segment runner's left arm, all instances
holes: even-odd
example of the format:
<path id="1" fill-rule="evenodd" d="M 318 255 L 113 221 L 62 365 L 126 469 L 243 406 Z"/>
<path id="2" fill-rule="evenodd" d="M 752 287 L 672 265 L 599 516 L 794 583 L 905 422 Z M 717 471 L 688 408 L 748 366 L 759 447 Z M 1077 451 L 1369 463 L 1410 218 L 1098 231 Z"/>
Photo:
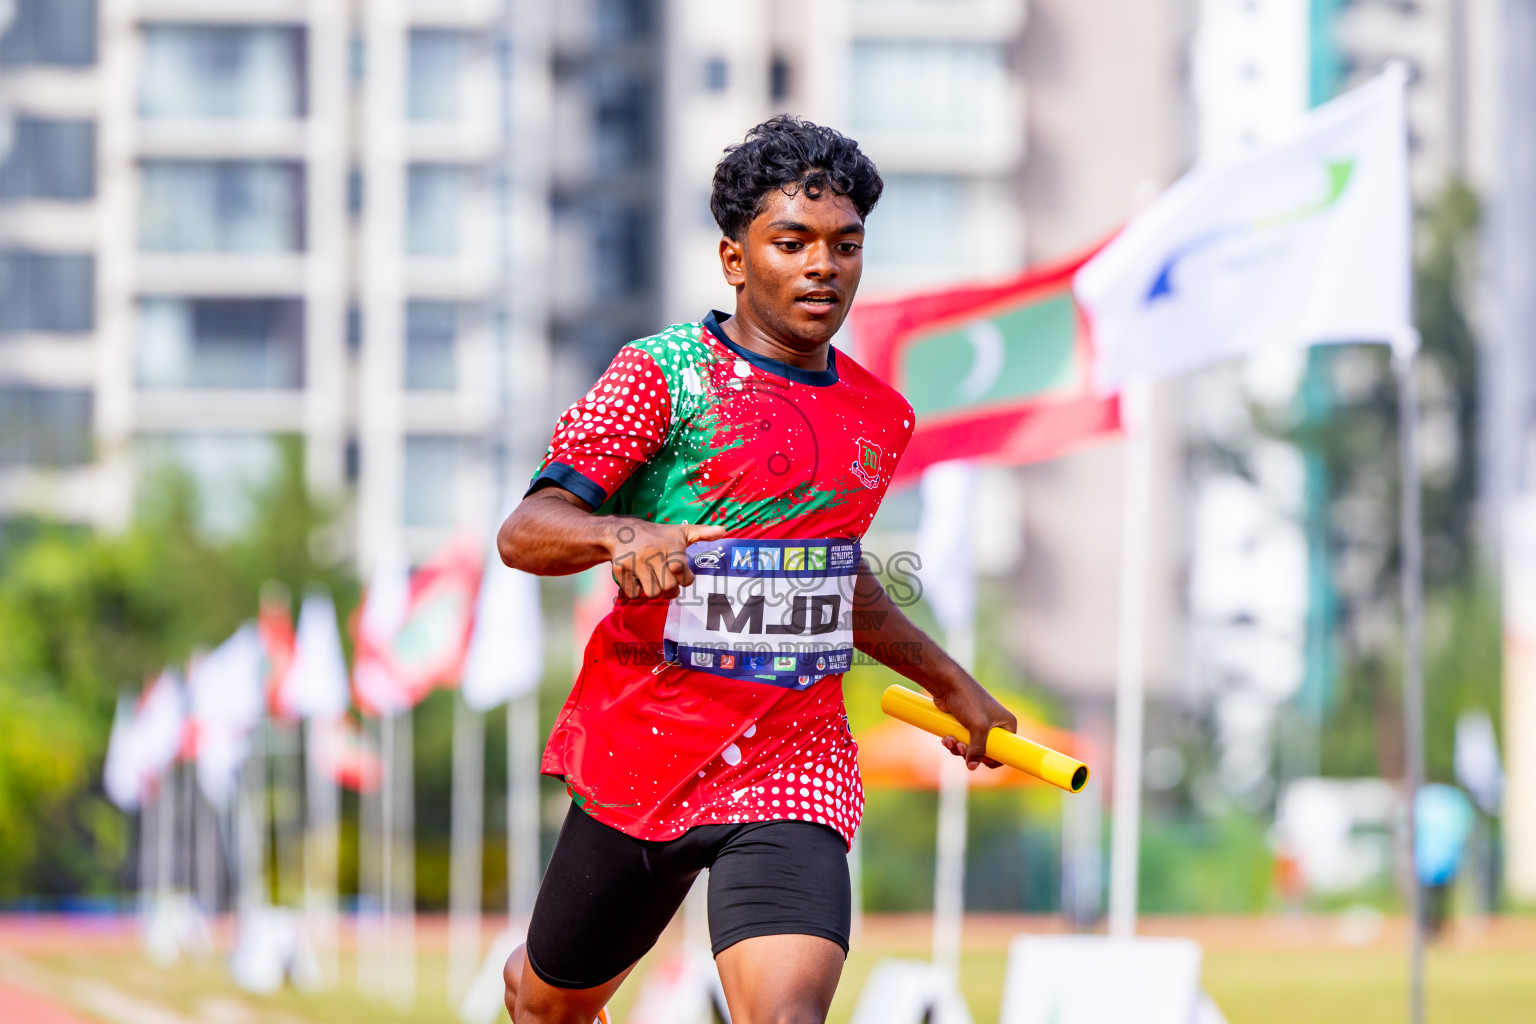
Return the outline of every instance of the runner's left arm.
<path id="1" fill-rule="evenodd" d="M 861 566 L 857 587 L 853 617 L 855 647 L 929 691 L 937 705 L 969 728 L 969 738 L 945 737 L 944 744 L 952 752 L 966 759 L 968 768 L 974 770 L 981 763 L 998 768 L 998 762 L 983 756 L 987 735 L 993 727 L 1017 732 L 1016 717 L 1005 708 L 894 603 L 873 573 Z"/>

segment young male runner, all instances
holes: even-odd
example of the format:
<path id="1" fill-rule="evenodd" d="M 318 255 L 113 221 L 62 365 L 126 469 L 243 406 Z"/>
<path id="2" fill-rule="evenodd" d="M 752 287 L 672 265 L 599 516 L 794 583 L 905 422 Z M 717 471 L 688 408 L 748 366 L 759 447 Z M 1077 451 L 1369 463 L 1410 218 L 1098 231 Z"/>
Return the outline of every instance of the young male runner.
<path id="1" fill-rule="evenodd" d="M 573 800 L 539 893 L 526 942 L 506 962 L 506 1003 L 515 1024 L 589 1024 L 671 919 L 701 869 L 711 868 L 708 901 L 713 951 L 735 1024 L 807 1024 L 824 1021 L 847 951 L 851 904 L 846 850 L 861 817 L 863 794 L 839 684 L 856 646 L 920 684 L 970 730 L 944 744 L 976 769 L 991 727 L 1015 728 L 1014 718 L 897 609 L 861 562 L 859 547 L 913 430 L 912 406 L 829 343 L 849 310 L 861 276 L 864 221 L 884 187 L 874 166 L 853 141 L 827 128 L 781 115 L 757 127 L 725 154 L 716 171 L 710 207 L 722 230 L 720 264 L 737 297 L 734 316 L 718 312 L 624 347 L 594 387 L 564 413 L 528 494 L 502 527 L 497 541 L 505 563 L 532 573 L 560 576 L 608 562 L 622 593 L 587 645 L 580 674 L 545 750 L 542 771 L 565 780 Z"/>

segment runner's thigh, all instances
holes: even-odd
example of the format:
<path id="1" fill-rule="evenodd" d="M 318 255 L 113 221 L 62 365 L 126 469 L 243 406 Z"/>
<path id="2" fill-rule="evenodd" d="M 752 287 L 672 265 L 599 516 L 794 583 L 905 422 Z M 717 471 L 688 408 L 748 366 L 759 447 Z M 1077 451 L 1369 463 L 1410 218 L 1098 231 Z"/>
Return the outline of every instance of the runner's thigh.
<path id="1" fill-rule="evenodd" d="M 770 935 L 807 935 L 828 939 L 847 951 L 851 914 L 851 897 L 846 844 L 833 829 L 816 823 L 796 821 L 770 821 L 741 826 L 719 850 L 711 867 L 709 886 L 709 922 L 714 955 L 745 939 Z"/>
<path id="2" fill-rule="evenodd" d="M 528 931 L 527 956 L 530 969 L 547 984 L 562 989 L 584 989 L 599 986 L 618 976 L 651 949 L 690 889 L 700 866 L 685 858 L 666 855 L 668 844 L 643 842 L 598 822 L 573 804 L 563 825 L 538 895 Z"/>

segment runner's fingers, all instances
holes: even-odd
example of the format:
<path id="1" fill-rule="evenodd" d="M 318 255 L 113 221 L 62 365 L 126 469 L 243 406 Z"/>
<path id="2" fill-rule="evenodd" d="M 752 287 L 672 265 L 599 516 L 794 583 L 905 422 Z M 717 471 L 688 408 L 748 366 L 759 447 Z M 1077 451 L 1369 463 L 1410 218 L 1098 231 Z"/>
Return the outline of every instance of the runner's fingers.
<path id="1" fill-rule="evenodd" d="M 973 771 L 985 760 L 985 756 L 989 726 L 984 725 L 979 727 L 972 727 L 967 753 L 967 768 Z"/>
<path id="2" fill-rule="evenodd" d="M 697 542 L 717 539 L 725 535 L 726 531 L 722 526 L 690 524 L 684 527 L 684 541 L 685 547 Z"/>
<path id="3" fill-rule="evenodd" d="M 695 577 L 688 558 L 684 552 L 674 552 L 667 560 L 667 568 L 671 577 L 677 586 L 684 587 L 691 585 L 694 581 Z"/>
<path id="4" fill-rule="evenodd" d="M 664 564 L 653 560 L 646 561 L 644 581 L 646 597 L 655 598 L 662 596 L 667 589 L 667 581 L 671 578 Z"/>

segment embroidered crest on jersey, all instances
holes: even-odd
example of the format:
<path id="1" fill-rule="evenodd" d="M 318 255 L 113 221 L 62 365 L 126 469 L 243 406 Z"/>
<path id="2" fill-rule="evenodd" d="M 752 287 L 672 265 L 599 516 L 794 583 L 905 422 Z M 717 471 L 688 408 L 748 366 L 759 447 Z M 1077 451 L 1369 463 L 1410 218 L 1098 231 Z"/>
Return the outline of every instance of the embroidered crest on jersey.
<path id="1" fill-rule="evenodd" d="M 852 466 L 854 474 L 865 487 L 872 489 L 878 487 L 882 453 L 879 446 L 861 437 L 856 440 L 857 456 Z"/>

